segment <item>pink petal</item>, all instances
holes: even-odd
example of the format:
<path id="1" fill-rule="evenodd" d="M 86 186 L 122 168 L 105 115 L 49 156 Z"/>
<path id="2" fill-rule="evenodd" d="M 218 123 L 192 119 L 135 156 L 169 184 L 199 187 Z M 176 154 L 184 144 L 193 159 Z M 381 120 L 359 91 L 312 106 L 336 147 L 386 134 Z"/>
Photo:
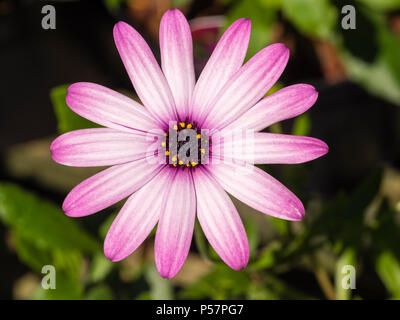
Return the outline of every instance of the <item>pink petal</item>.
<path id="1" fill-rule="evenodd" d="M 136 131 L 147 132 L 159 127 L 159 126 L 148 113 L 145 108 L 133 100 L 117 92 L 97 84 L 81 82 L 73 84 L 69 86 L 66 98 L 66 102 L 73 111 L 91 121 L 107 127 L 129 132 Z"/>
<path id="2" fill-rule="evenodd" d="M 207 167 L 219 183 L 223 186 L 226 191 L 236 198 L 253 208 L 263 213 L 279 218 L 290 220 L 301 220 L 304 215 L 304 208 L 300 200 L 282 184 L 262 170 L 251 165 L 243 166 L 225 163 L 216 165 L 207 164 Z"/>
<path id="3" fill-rule="evenodd" d="M 104 244 L 104 250 L 106 257 L 113 261 L 118 261 L 123 259 L 136 250 L 147 237 L 155 226 L 163 210 L 163 194 L 167 192 L 173 182 L 175 172 L 166 166 L 162 171 L 129 198 L 113 222 L 107 234 Z"/>
<path id="4" fill-rule="evenodd" d="M 213 146 L 213 155 L 222 160 L 227 159 L 231 159 L 240 160 L 256 164 L 295 164 L 310 161 L 322 156 L 328 152 L 328 146 L 322 141 L 318 139 L 310 137 L 298 136 L 281 134 L 263 133 L 256 132 L 250 135 L 243 134 L 233 139 L 229 139 L 226 143 L 222 139 Z"/>
<path id="5" fill-rule="evenodd" d="M 212 103 L 211 110 L 206 118 L 202 127 L 206 129 L 221 129 L 233 121 L 253 106 L 260 100 L 279 78 L 287 63 L 289 56 L 289 50 L 282 44 L 271 44 L 259 52 L 253 57 L 237 72 L 230 79 L 221 90 Z"/>
<path id="6" fill-rule="evenodd" d="M 222 188 L 206 170 L 199 168 L 193 175 L 195 185 L 197 200 L 197 213 L 200 224 L 206 237 L 212 246 L 224 262 L 233 269 L 238 270 L 242 269 L 247 265 L 249 257 L 249 247 L 246 233 L 239 215 L 230 198 Z"/>
<path id="7" fill-rule="evenodd" d="M 151 50 L 145 41 L 135 29 L 123 22 L 118 22 L 114 28 L 114 40 L 122 60 L 134 87 L 138 95 L 142 102 L 147 108 L 150 114 L 162 124 L 166 127 L 169 120 L 177 120 L 174 100 L 168 84 Z"/>
<path id="8" fill-rule="evenodd" d="M 232 129 L 249 128 L 259 131 L 274 123 L 300 115 L 311 107 L 315 102 L 317 100 L 318 94 L 314 87 L 306 84 L 296 84 L 282 89 L 267 97 L 262 100 L 226 127 L 227 130 Z"/>
<path id="9" fill-rule="evenodd" d="M 209 110 L 209 106 L 218 93 L 237 70 L 239 70 L 243 63 L 247 50 L 250 37 L 251 23 L 249 19 L 239 19 L 232 24 L 225 32 L 222 36 L 202 72 L 195 86 L 191 103 L 192 113 L 192 120 L 202 123 Z"/>
<path id="10" fill-rule="evenodd" d="M 155 175 L 158 173 L 162 165 L 149 164 L 147 158 L 124 164 L 116 165 L 100 172 L 82 182 L 73 189 L 67 196 L 63 204 L 63 210 L 68 216 L 77 217 L 89 215 L 104 209 L 125 198 L 139 189 Z"/>
<path id="11" fill-rule="evenodd" d="M 189 105 L 195 82 L 195 77 L 193 61 L 193 53 L 191 31 L 188 23 L 181 11 L 176 9 L 169 10 L 163 15 L 160 26 L 160 47 L 161 53 L 162 69 L 170 87 L 172 92 L 180 119 L 185 120 L 189 115 Z"/>
<path id="12" fill-rule="evenodd" d="M 54 140 L 50 147 L 52 157 L 54 161 L 65 165 L 82 167 L 95 166 L 106 166 L 124 163 L 140 159 L 145 157 L 151 145 L 144 135 L 119 131 L 107 128 L 95 128 L 91 129 L 78 130 L 66 133 L 60 136 Z"/>
<path id="13" fill-rule="evenodd" d="M 163 205 L 163 209 L 157 229 L 155 241 L 155 260 L 157 268 L 161 276 L 167 278 L 172 278 L 178 273 L 185 261 L 189 251 L 192 238 L 195 219 L 196 205 L 196 200 L 191 171 L 187 170 L 177 170 L 174 180 L 170 186 Z"/>

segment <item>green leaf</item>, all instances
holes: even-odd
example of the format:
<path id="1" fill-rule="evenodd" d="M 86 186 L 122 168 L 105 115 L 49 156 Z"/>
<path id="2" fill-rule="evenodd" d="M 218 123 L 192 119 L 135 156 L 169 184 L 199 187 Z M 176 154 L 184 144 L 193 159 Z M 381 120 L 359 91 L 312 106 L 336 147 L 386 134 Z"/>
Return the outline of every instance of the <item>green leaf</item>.
<path id="1" fill-rule="evenodd" d="M 94 282 L 98 282 L 104 280 L 111 271 L 114 265 L 112 262 L 105 257 L 103 252 L 100 252 L 94 256 L 89 273 L 89 281 Z"/>
<path id="2" fill-rule="evenodd" d="M 336 8 L 331 4 L 329 0 L 283 0 L 283 13 L 289 21 L 293 23 L 298 28 L 300 32 L 313 37 L 326 39 L 331 37 L 338 22 L 338 13 Z"/>
<path id="3" fill-rule="evenodd" d="M 208 243 L 198 221 L 196 219 L 194 230 L 194 237 L 197 249 L 198 249 L 201 256 L 205 259 L 209 261 L 213 260 L 210 254 Z"/>
<path id="4" fill-rule="evenodd" d="M 372 243 L 375 259 L 375 265 L 377 273 L 381 279 L 387 290 L 391 294 L 393 299 L 400 299 L 400 254 L 398 247 L 400 240 L 400 231 L 396 219 L 397 221 L 396 211 L 391 209 L 387 199 L 383 199 L 374 220 L 371 224 L 370 236 L 373 239 Z"/>
<path id="5" fill-rule="evenodd" d="M 110 300 L 114 298 L 114 296 L 112 290 L 107 286 L 103 284 L 99 285 L 98 285 L 90 289 L 86 294 L 85 299 L 88 300 Z"/>
<path id="6" fill-rule="evenodd" d="M 53 259 L 51 250 L 44 250 L 37 247 L 34 242 L 32 242 L 22 236 L 19 233 L 15 232 L 13 234 L 13 238 L 16 251 L 20 260 L 29 266 L 29 267 L 38 272 L 41 272 L 41 270 L 44 265 L 53 264 Z"/>
<path id="7" fill-rule="evenodd" d="M 57 206 L 52 203 L 37 197 L 33 194 L 11 183 L 0 183 L 0 220 L 14 231 L 20 236 L 31 241 L 39 248 L 46 249 L 71 250 L 80 250 L 88 252 L 94 252 L 100 249 L 99 244 L 76 224 L 72 219 L 67 217 Z"/>
<path id="8" fill-rule="evenodd" d="M 257 1 L 250 1 L 242 0 L 240 1 L 236 1 L 234 7 L 229 12 L 227 17 L 226 26 L 227 27 L 234 21 L 243 17 L 251 19 L 252 29 L 249 46 L 246 59 L 248 59 L 269 44 L 272 40 L 272 27 L 277 18 L 277 9 L 269 8 Z"/>
<path id="9" fill-rule="evenodd" d="M 66 96 L 69 85 L 63 85 L 53 88 L 50 92 L 50 96 L 58 122 L 58 129 L 60 133 L 62 133 L 74 130 L 88 128 L 99 127 L 98 125 L 80 116 L 72 111 L 67 105 L 65 101 Z"/>
<path id="10" fill-rule="evenodd" d="M 171 282 L 167 279 L 162 278 L 157 271 L 154 265 L 147 267 L 146 271 L 145 276 L 150 286 L 150 292 L 152 300 L 168 300 L 173 299 L 173 294 Z"/>
<path id="11" fill-rule="evenodd" d="M 271 223 L 274 228 L 278 231 L 280 235 L 285 236 L 287 236 L 289 232 L 289 222 L 285 220 L 278 218 L 273 217 L 271 216 L 267 216 L 267 218 Z"/>
<path id="12" fill-rule="evenodd" d="M 400 54 L 400 39 L 392 33 L 387 24 L 385 15 L 378 12 L 359 9 L 359 15 L 363 14 L 363 17 L 367 23 L 372 25 L 372 34 L 369 34 L 370 40 L 377 48 L 372 61 L 366 61 L 360 56 L 354 54 L 346 43 L 342 43 L 339 47 L 341 51 L 344 65 L 351 79 L 366 88 L 370 93 L 387 100 L 395 104 L 400 105 L 400 59 L 398 58 Z M 353 38 L 357 37 L 356 33 Z M 359 32 L 355 30 L 351 32 Z"/>
<path id="13" fill-rule="evenodd" d="M 261 4 L 260 5 L 268 9 L 272 9 L 270 8 L 276 9 L 280 9 L 283 5 L 283 1 L 285 0 L 259 0 L 257 1 Z"/>
<path id="14" fill-rule="evenodd" d="M 368 5 L 371 9 L 375 10 L 386 11 L 390 11 L 398 9 L 400 9 L 400 0 L 357 0 L 361 3 Z"/>
<path id="15" fill-rule="evenodd" d="M 349 247 L 344 250 L 341 254 L 336 264 L 335 287 L 335 291 L 336 299 L 343 300 L 347 300 L 351 299 L 351 289 L 347 289 L 343 288 L 342 282 L 344 274 L 342 272 L 344 266 L 350 265 L 355 267 L 356 263 L 356 252 L 354 248 Z"/>
<path id="16" fill-rule="evenodd" d="M 82 253 L 77 250 L 66 250 L 54 249 L 53 252 L 53 262 L 51 263 L 57 270 L 62 271 L 71 279 L 78 280 L 80 275 L 80 271 L 82 267 L 83 260 L 82 259 Z"/>
<path id="17" fill-rule="evenodd" d="M 38 300 L 78 300 L 82 298 L 83 291 L 83 287 L 81 283 L 77 279 L 71 278 L 64 273 L 56 270 L 56 279 L 55 277 L 56 285 L 56 289 L 44 289 L 40 284 L 33 298 L 33 299 Z"/>
<path id="18" fill-rule="evenodd" d="M 308 113 L 304 113 L 296 118 L 294 122 L 293 127 L 292 134 L 295 135 L 302 136 L 306 136 L 310 133 L 311 127 L 311 121 L 310 117 Z"/>
<path id="19" fill-rule="evenodd" d="M 339 193 L 335 201 L 328 203 L 323 203 L 320 214 L 314 218 L 313 222 L 307 228 L 308 237 L 319 235 L 326 237 L 331 241 L 333 245 L 343 248 L 350 247 L 359 248 L 364 235 L 367 230 L 364 224 L 364 219 L 366 210 L 373 200 L 379 191 L 382 178 L 382 169 L 377 169 L 372 172 L 356 189 L 351 195 Z"/>
<path id="20" fill-rule="evenodd" d="M 172 0 L 171 3 L 172 1 L 171 7 L 176 8 L 182 7 L 191 3 L 191 0 Z"/>
<path id="21" fill-rule="evenodd" d="M 245 219 L 244 225 L 248 239 L 250 256 L 251 258 L 255 253 L 257 249 L 260 239 L 260 234 L 257 222 L 256 223 L 255 219 L 250 216 L 249 216 Z"/>
<path id="22" fill-rule="evenodd" d="M 216 299 L 221 300 L 229 298 L 239 298 L 244 297 L 251 279 L 249 275 L 246 271 L 235 271 L 223 264 L 216 264 L 214 269 L 209 273 L 196 282 L 183 289 L 180 293 L 180 298 L 185 299 Z"/>
<path id="23" fill-rule="evenodd" d="M 384 284 L 386 288 L 392 295 L 392 299 L 396 299 L 396 300 L 400 299 L 400 264 L 398 259 L 389 251 L 384 251 L 377 257 L 376 262 L 376 270 L 379 276 Z"/>
<path id="24" fill-rule="evenodd" d="M 278 252 L 282 249 L 282 244 L 278 241 L 273 241 L 262 251 L 258 258 L 255 262 L 251 264 L 251 269 L 258 270 L 267 269 L 273 267 L 276 263 L 276 256 Z"/>
<path id="25" fill-rule="evenodd" d="M 389 250 L 396 255 L 398 260 L 400 260 L 400 253 L 398 249 L 398 246 L 400 242 L 400 230 L 398 225 L 396 221 L 396 211 L 391 209 L 387 199 L 383 199 L 381 203 L 377 213 L 374 219 L 370 225 L 370 236 L 374 239 L 373 246 L 376 256 L 380 255 L 381 253 Z"/>
<path id="26" fill-rule="evenodd" d="M 116 217 L 118 213 L 112 213 L 107 217 L 101 225 L 99 229 L 99 234 L 102 239 L 104 239 L 106 236 L 108 231 Z"/>

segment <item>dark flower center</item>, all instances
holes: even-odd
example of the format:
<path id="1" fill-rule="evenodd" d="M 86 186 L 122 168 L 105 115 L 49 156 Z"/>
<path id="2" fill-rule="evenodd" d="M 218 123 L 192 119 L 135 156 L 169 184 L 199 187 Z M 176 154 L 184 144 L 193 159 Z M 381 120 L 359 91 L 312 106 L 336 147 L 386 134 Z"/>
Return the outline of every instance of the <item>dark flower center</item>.
<path id="1" fill-rule="evenodd" d="M 185 121 L 186 122 L 170 122 L 169 129 L 168 131 L 164 133 L 165 139 L 162 140 L 161 145 L 164 150 L 169 165 L 173 167 L 192 168 L 208 163 L 210 144 L 210 140 L 207 133 L 207 130 L 201 130 L 196 124 Z"/>

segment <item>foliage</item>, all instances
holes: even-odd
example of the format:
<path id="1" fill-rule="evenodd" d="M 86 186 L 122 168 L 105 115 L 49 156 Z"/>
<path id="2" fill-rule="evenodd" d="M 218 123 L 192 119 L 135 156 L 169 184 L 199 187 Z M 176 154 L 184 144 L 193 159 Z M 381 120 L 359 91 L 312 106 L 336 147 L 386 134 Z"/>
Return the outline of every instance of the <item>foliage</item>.
<path id="1" fill-rule="evenodd" d="M 81 117 L 72 111 L 67 105 L 65 101 L 65 98 L 67 94 L 68 85 L 62 85 L 51 89 L 50 96 L 54 109 L 58 122 L 58 129 L 60 133 L 64 133 L 69 131 L 87 128 L 96 127 L 97 125 L 90 121 L 86 119 Z"/>

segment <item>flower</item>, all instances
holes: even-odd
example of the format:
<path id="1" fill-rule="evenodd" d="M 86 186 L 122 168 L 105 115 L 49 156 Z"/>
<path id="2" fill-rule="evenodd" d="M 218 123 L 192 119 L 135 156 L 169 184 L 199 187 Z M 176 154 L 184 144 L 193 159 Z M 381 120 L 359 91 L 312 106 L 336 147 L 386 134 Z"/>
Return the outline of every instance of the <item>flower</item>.
<path id="1" fill-rule="evenodd" d="M 249 245 L 243 224 L 227 192 L 241 201 L 263 213 L 288 220 L 301 220 L 304 215 L 304 208 L 300 200 L 283 185 L 265 172 L 248 162 L 261 163 L 299 163 L 312 160 L 326 154 L 329 147 L 323 142 L 314 138 L 259 132 L 270 124 L 299 115 L 312 106 L 319 95 L 312 86 L 304 84 L 291 85 L 263 99 L 265 93 L 273 86 L 285 68 L 290 52 L 283 44 L 273 44 L 263 49 L 243 65 L 250 35 L 250 19 L 238 19 L 224 33 L 196 82 L 193 64 L 192 38 L 187 20 L 179 10 L 170 10 L 164 14 L 160 27 L 161 69 L 144 39 L 137 31 L 124 22 L 118 22 L 114 28 L 115 43 L 134 87 L 143 105 L 115 91 L 93 83 L 75 83 L 68 88 L 66 102 L 74 112 L 105 127 L 72 131 L 55 139 L 50 148 L 53 159 L 59 163 L 72 166 L 111 166 L 77 185 L 67 196 L 62 208 L 69 217 L 80 217 L 95 213 L 125 198 L 129 197 L 108 231 L 104 245 L 104 253 L 111 261 L 119 261 L 131 254 L 145 239 L 158 222 L 155 240 L 155 262 L 161 277 L 173 278 L 182 267 L 189 251 L 196 215 L 208 241 L 226 264 L 237 271 L 244 268 L 249 260 Z M 212 150 L 215 146 L 233 150 L 240 139 L 213 141 L 213 133 L 223 129 L 237 130 L 246 128 L 257 131 L 250 138 L 254 152 L 235 155 L 235 161 L 205 162 L 210 158 L 222 158 L 221 154 Z M 169 138 L 174 134 L 192 131 L 202 144 L 194 154 L 200 156 L 200 161 L 188 161 L 180 152 L 183 148 L 180 142 L 173 148 Z M 148 150 L 155 141 L 160 150 L 149 154 Z M 149 161 L 162 153 L 163 162 Z M 203 129 L 208 129 L 210 135 L 202 139 Z"/>

